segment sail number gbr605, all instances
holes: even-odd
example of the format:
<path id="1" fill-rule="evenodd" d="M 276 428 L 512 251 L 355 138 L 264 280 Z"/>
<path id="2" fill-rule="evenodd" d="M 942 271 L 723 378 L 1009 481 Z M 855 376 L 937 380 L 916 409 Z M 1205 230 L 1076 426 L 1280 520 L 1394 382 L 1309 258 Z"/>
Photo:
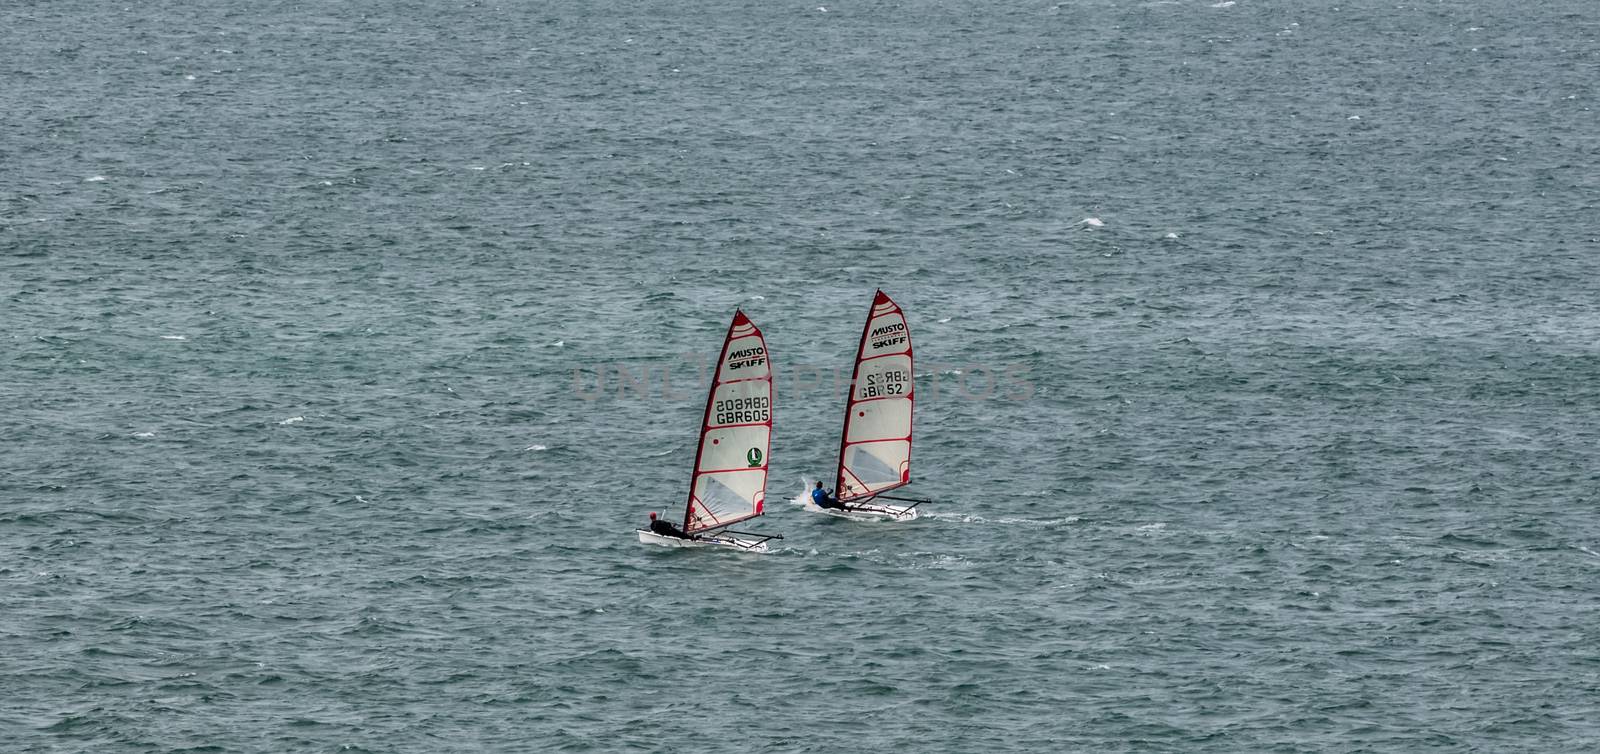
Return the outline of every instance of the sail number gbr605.
<path id="1" fill-rule="evenodd" d="M 864 375 L 865 384 L 859 386 L 857 398 L 864 399 L 906 395 L 912 378 L 906 370 L 889 370 L 881 373 L 868 373 Z"/>
<path id="2" fill-rule="evenodd" d="M 714 402 L 714 425 L 743 424 L 765 422 L 770 420 L 770 398 L 762 396 L 722 399 Z"/>

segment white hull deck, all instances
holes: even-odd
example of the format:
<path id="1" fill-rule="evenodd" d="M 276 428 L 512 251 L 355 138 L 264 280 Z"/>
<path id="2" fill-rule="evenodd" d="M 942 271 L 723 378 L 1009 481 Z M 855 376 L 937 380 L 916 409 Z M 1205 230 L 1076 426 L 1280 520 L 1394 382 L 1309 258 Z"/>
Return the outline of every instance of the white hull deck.
<path id="1" fill-rule="evenodd" d="M 640 529 L 636 532 L 641 543 L 680 548 L 704 548 L 709 547 L 754 553 L 767 553 L 769 549 L 765 541 L 743 539 L 720 533 L 707 534 L 694 539 L 686 539 L 658 534 L 648 530 Z"/>
<path id="2" fill-rule="evenodd" d="M 841 510 L 834 508 L 821 508 L 806 498 L 803 506 L 808 511 L 856 521 L 883 521 L 904 522 L 919 519 L 919 511 L 911 507 L 898 507 L 871 501 L 846 503 L 850 510 Z"/>

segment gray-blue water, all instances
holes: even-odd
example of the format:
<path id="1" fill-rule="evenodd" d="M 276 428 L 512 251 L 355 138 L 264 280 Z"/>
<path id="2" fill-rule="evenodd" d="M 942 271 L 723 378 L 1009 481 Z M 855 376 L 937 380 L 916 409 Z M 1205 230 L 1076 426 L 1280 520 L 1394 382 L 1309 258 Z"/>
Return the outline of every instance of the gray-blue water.
<path id="1" fill-rule="evenodd" d="M 918 751 L 1579 751 L 1600 747 L 1600 314 L 1600 39 L 1600 7 L 1589 0 L 1438 2 L 683 2 L 667 4 L 394 2 L 97 3 L 65 0 L 0 7 L 0 748 L 12 751 Z M 696 383 L 737 306 L 764 329 L 778 374 L 770 513 L 747 528 L 784 534 L 768 556 L 645 547 L 632 534 L 652 510 L 680 516 L 704 397 Z M 937 499 L 910 525 L 865 525 L 815 516 L 788 501 L 834 463 L 842 406 L 830 370 L 847 369 L 872 290 L 880 285 L 907 309 L 920 362 L 912 494 Z"/>

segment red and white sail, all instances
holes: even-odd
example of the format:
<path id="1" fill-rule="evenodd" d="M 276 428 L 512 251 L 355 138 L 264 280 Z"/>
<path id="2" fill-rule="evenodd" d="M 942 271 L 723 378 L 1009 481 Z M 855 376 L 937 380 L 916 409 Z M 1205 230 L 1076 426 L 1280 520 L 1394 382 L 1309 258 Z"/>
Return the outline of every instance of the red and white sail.
<path id="1" fill-rule="evenodd" d="M 880 290 L 876 293 L 860 342 L 844 424 L 835 494 L 840 501 L 859 500 L 909 483 L 914 395 L 913 380 L 913 355 L 909 331 L 902 309 Z"/>
<path id="2" fill-rule="evenodd" d="M 736 311 L 721 351 L 705 411 L 683 529 L 689 534 L 719 528 L 762 514 L 768 470 L 773 392 L 772 373 L 763 336 L 742 311 Z"/>

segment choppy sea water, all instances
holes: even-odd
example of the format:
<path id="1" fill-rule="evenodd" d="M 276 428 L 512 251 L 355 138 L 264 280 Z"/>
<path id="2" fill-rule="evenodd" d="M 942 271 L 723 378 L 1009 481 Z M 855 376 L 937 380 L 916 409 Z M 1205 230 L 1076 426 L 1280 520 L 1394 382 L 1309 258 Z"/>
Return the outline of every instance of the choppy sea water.
<path id="1" fill-rule="evenodd" d="M 1591 3 L 1078 2 L 987 5 L 831 2 L 783 4 L 222 3 L 204 7 L 23 2 L 0 12 L 0 543 L 0 735 L 14 751 L 1574 751 L 1600 740 L 1600 546 L 1595 449 L 1600 433 L 1600 316 L 1596 316 L 1600 19 Z M 778 375 L 770 514 L 751 527 L 786 537 L 766 557 L 642 547 L 631 533 L 649 511 L 680 512 L 703 398 L 697 383 L 736 306 L 765 330 Z M 830 370 L 846 369 L 872 290 L 880 285 L 907 309 L 920 365 L 913 494 L 936 498 L 911 525 L 859 525 L 807 513 L 788 500 L 834 463 L 842 396 Z"/>

